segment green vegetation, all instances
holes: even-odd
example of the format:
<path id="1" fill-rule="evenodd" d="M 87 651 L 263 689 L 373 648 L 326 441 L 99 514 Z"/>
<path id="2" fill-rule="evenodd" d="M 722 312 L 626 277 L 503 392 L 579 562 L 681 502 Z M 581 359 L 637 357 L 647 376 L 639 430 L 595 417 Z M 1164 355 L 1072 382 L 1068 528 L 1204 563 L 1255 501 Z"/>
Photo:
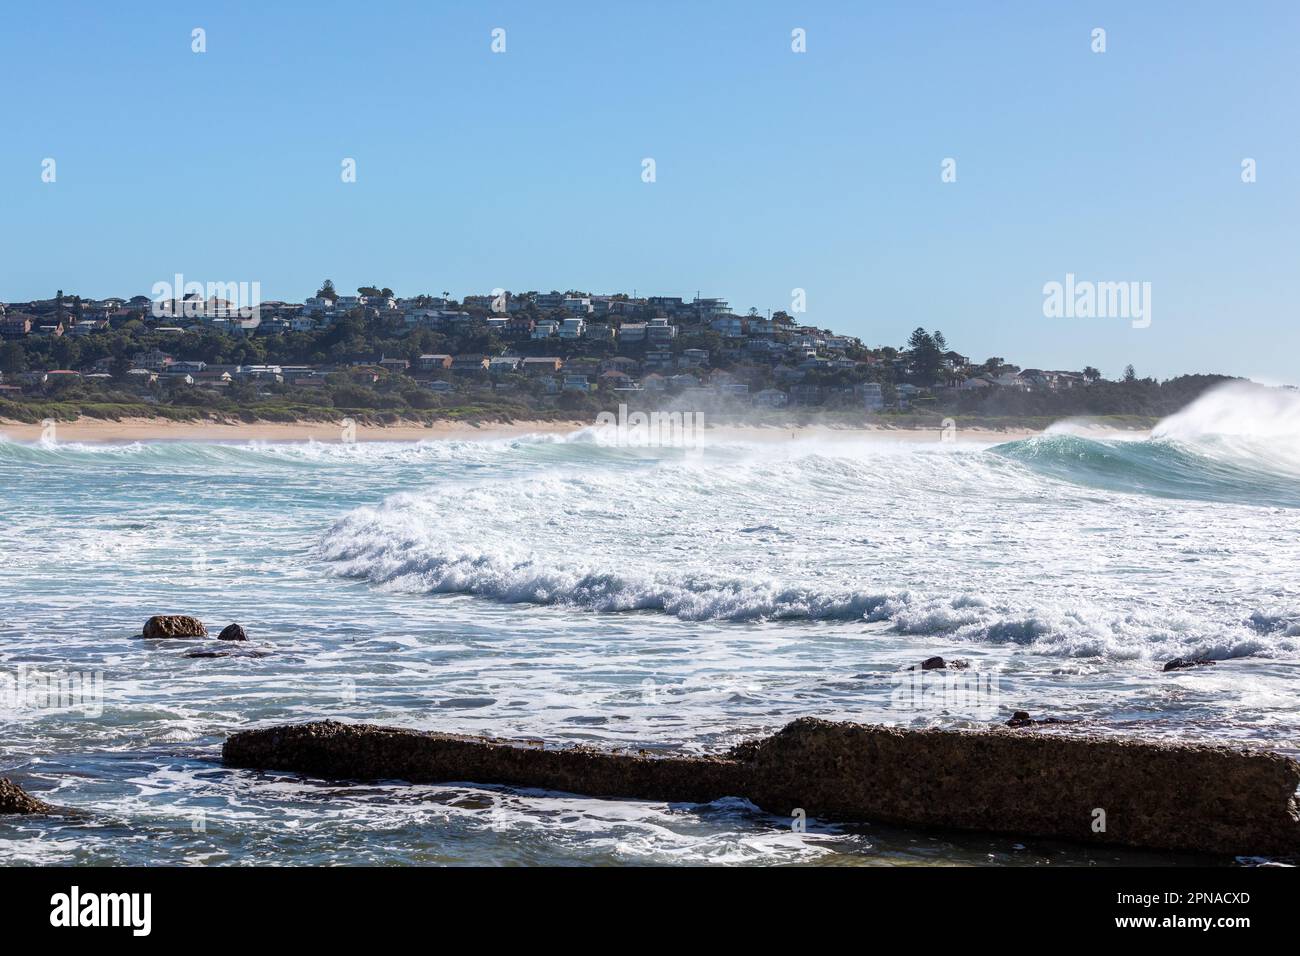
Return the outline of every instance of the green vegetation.
<path id="1" fill-rule="evenodd" d="M 334 421 L 347 416 L 362 422 L 589 420 L 624 403 L 646 410 L 658 407 L 703 410 L 713 422 L 746 421 L 769 424 L 808 422 L 936 427 L 947 417 L 971 427 L 1039 427 L 1061 418 L 1083 416 L 1140 427 L 1178 410 L 1225 377 L 1193 374 L 1162 382 L 1138 377 L 1131 365 L 1119 381 L 1107 381 L 1090 365 L 1080 373 L 1024 371 L 996 357 L 977 364 L 950 349 L 942 332 L 916 328 L 904 348 L 866 348 L 856 340 L 839 337 L 829 359 L 806 343 L 831 333 L 796 327 L 791 316 L 777 312 L 763 342 L 753 335 L 726 338 L 702 319 L 677 318 L 678 334 L 667 342 L 618 345 L 617 339 L 532 339 L 527 322 L 543 317 L 531 299 L 519 314 L 524 331 L 489 325 L 486 307 L 448 303 L 456 320 L 430 328 L 409 325 L 400 312 L 358 306 L 312 331 L 242 332 L 199 321 L 180 331 L 147 314 L 148 300 L 138 299 L 111 314 L 109 326 L 84 335 L 25 335 L 0 342 L 0 367 L 6 388 L 0 395 L 0 417 L 28 422 L 78 417 L 242 421 Z M 312 367 L 311 379 L 234 376 L 230 382 L 135 375 L 130 372 L 150 352 L 213 366 Z M 561 375 L 448 370 L 417 371 L 421 355 L 498 356 L 507 353 L 519 356 L 559 356 L 566 363 Z M 658 369 L 660 390 L 621 391 L 599 377 L 609 359 L 630 359 L 633 377 L 644 382 L 651 376 L 650 350 L 669 350 L 674 367 Z M 85 312 L 81 298 L 58 296 L 49 320 L 71 319 Z M 737 383 L 748 389 L 742 396 L 690 387 L 695 379 Z M 608 320 L 615 324 L 654 318 L 655 309 L 645 304 Z M 768 408 L 752 398 L 769 389 L 789 397 L 789 406 Z M 590 390 L 563 388 L 560 379 L 571 371 L 589 378 Z M 47 375 L 44 381 L 27 381 L 24 372 L 78 369 L 82 375 Z M 317 298 L 338 301 L 332 281 L 323 282 Z M 361 296 L 392 296 L 389 288 L 362 286 Z M 887 410 L 867 411 L 871 389 Z M 436 378 L 451 384 L 447 390 L 432 387 Z M 407 302 L 433 302 L 425 295 Z"/>

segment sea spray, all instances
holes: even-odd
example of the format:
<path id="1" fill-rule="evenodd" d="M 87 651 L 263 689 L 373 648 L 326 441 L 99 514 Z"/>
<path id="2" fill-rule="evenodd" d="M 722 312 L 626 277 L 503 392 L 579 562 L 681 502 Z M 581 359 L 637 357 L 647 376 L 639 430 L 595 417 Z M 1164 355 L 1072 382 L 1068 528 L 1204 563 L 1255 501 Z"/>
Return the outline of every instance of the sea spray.
<path id="1" fill-rule="evenodd" d="M 1156 449 L 1105 465 L 1131 474 L 1112 489 L 1070 455 L 1112 456 L 1111 438 L 1089 429 L 1090 447 L 1036 440 L 1037 462 L 975 445 L 838 436 L 832 441 L 715 441 L 702 461 L 686 463 L 680 451 L 603 446 L 587 433 L 471 442 L 265 443 L 163 442 L 116 446 L 0 442 L 0 480 L 16 492 L 0 503 L 0 553 L 21 557 L 7 564 L 0 629 L 12 662 L 56 660 L 62 669 L 105 673 L 102 719 L 62 709 L 0 711 L 6 758 L 57 787 L 59 804 L 90 807 L 117 822 L 110 832 L 77 821 L 44 823 L 50 839 L 0 841 L 0 862 L 35 864 L 151 864 L 183 858 L 262 862 L 509 862 L 805 862 L 862 838 L 809 825 L 813 840 L 788 841 L 743 801 L 718 801 L 687 815 L 667 805 L 450 786 L 398 792 L 384 785 L 328 788 L 278 776 L 240 789 L 233 804 L 203 753 L 237 722 L 254 727 L 332 716 L 342 720 L 617 746 L 658 743 L 709 753 L 802 716 L 913 726 L 972 726 L 946 706 L 896 707 L 892 675 L 933 655 L 970 659 L 972 671 L 996 670 L 1005 707 L 1088 721 L 1089 728 L 1294 748 L 1300 729 L 1293 687 L 1300 625 L 1300 509 L 1256 501 L 1234 481 L 1292 481 L 1276 462 L 1219 450 L 1224 436 L 1128 442 Z M 173 611 L 249 623 L 273 654 L 256 658 L 191 659 L 135 640 L 145 615 Z M 871 851 L 904 862 L 986 860 L 987 842 L 895 840 L 873 833 Z M 1209 657 L 1219 666 L 1163 673 L 1171 657 Z M 1208 494 L 1169 493 L 1198 476 Z"/>

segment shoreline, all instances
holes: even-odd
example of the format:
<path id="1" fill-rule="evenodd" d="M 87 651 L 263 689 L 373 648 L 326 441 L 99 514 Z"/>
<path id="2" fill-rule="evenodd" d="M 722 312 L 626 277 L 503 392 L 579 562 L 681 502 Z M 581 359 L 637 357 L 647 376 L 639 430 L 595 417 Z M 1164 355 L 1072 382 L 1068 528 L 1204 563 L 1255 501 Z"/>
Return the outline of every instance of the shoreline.
<path id="1" fill-rule="evenodd" d="M 242 442 L 254 441 L 323 443 L 441 440 L 500 440 L 533 434 L 564 435 L 595 427 L 595 422 L 579 420 L 528 420 L 478 423 L 443 421 L 389 425 L 356 424 L 352 435 L 347 438 L 340 422 L 223 422 L 211 420 L 181 421 L 154 418 L 102 419 L 83 417 L 74 421 L 54 423 L 54 441 L 108 444 L 163 441 Z M 823 424 L 726 424 L 706 425 L 702 435 L 712 440 L 776 442 L 798 440 L 849 441 L 868 439 L 913 442 L 940 442 L 943 436 L 939 427 Z M 1011 426 L 1005 428 L 957 427 L 949 439 L 958 442 L 1000 443 L 1043 435 L 1044 429 Z M 42 425 L 0 419 L 0 440 L 36 442 L 47 436 Z M 1143 437 L 1148 431 L 1098 426 L 1082 430 L 1099 437 Z"/>
<path id="2" fill-rule="evenodd" d="M 116 420 L 82 417 L 70 422 L 55 422 L 54 441 L 105 443 L 124 443 L 162 441 L 245 442 L 251 441 L 344 443 L 345 433 L 342 422 L 316 421 L 284 422 L 229 422 L 210 420 L 181 421 L 153 418 L 127 418 Z M 394 425 L 355 424 L 351 440 L 358 442 L 480 439 L 487 440 L 542 433 L 570 433 L 591 424 L 577 421 L 519 421 L 511 423 L 494 422 L 478 425 L 447 420 L 427 425 L 411 422 Z M 0 438 L 24 442 L 41 441 L 44 431 L 43 425 L 0 420 Z"/>

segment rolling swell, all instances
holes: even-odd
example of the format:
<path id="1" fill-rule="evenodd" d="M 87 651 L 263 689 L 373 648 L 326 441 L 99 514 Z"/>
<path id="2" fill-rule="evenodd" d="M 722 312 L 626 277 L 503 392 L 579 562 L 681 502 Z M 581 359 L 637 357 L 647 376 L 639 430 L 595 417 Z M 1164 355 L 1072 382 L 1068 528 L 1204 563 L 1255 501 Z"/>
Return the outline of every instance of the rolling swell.
<path id="1" fill-rule="evenodd" d="M 1053 433 L 997 446 L 992 451 L 1051 478 L 1119 492 L 1146 494 L 1162 497 L 1287 508 L 1300 507 L 1300 391 L 1262 387 L 1248 382 L 1233 382 L 1210 390 L 1185 408 L 1158 423 L 1147 440 L 1100 440 L 1079 435 Z"/>
<path id="2" fill-rule="evenodd" d="M 1142 441 L 1094 439 L 1076 435 L 1058 434 L 1040 436 L 997 446 L 990 450 L 1048 477 L 1115 492 L 1152 495 L 1160 497 L 1300 509 L 1300 475 L 1291 472 L 1268 448 L 1256 448 L 1248 441 L 1208 438 L 1193 443 L 1170 438 L 1154 438 Z"/>

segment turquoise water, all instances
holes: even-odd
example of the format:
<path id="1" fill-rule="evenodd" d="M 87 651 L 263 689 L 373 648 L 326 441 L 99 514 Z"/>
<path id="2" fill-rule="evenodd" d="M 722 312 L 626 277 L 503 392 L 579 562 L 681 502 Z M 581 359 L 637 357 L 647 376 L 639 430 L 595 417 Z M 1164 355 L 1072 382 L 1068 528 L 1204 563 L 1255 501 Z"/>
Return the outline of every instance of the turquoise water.
<path id="1" fill-rule="evenodd" d="M 681 806 L 473 786 L 344 785 L 221 768 L 219 743 L 235 729 L 322 717 L 573 742 L 715 751 L 804 714 L 918 726 L 981 726 L 1020 709 L 1083 720 L 1092 731 L 1251 742 L 1296 753 L 1300 602 L 1300 480 L 1285 442 L 1185 434 L 1122 442 L 1062 433 L 1000 445 L 865 441 L 713 443 L 695 457 L 677 450 L 610 447 L 591 432 L 500 441 L 346 444 L 0 444 L 4 577 L 0 600 L 0 675 L 62 672 L 99 676 L 101 690 L 79 708 L 0 698 L 0 772 L 79 817 L 0 821 L 0 863 L 654 863 L 989 864 L 1181 862 L 1176 856 L 1086 851 L 1044 841 L 812 824 L 807 834 L 740 801 Z M 915 706 L 899 702 L 900 668 L 934 654 L 964 658 L 995 678 L 993 696 Z M 188 658 L 214 642 L 147 642 L 135 637 L 150 614 L 193 612 L 215 630 L 237 620 L 253 638 L 240 657 Z M 1211 656 L 1219 665 L 1163 675 L 1167 658 Z"/>

